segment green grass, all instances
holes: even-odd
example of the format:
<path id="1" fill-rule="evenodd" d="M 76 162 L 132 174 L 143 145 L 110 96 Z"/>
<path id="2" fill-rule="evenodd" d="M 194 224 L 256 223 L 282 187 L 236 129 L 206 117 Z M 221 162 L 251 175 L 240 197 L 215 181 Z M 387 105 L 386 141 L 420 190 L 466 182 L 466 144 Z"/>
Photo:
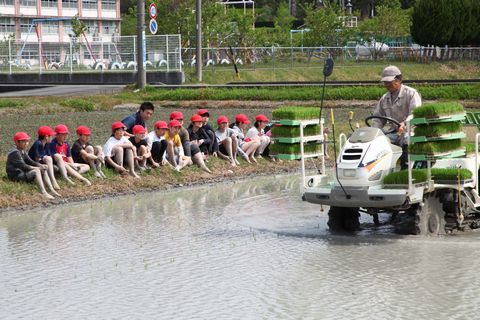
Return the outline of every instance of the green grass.
<path id="1" fill-rule="evenodd" d="M 299 137 L 300 135 L 300 130 L 299 126 L 293 126 L 277 125 L 272 128 L 272 136 L 275 137 L 279 137 L 292 138 Z M 320 126 L 318 125 L 310 125 L 304 128 L 304 136 L 315 136 L 320 134 Z"/>
<path id="2" fill-rule="evenodd" d="M 69 99 L 62 101 L 59 103 L 63 106 L 72 108 L 78 111 L 84 111 L 89 112 L 95 110 L 95 104 L 91 101 L 83 99 Z"/>
<path id="3" fill-rule="evenodd" d="M 451 115 L 460 114 L 465 112 L 463 105 L 455 102 L 445 102 L 443 103 L 438 103 L 426 104 L 413 110 L 413 116 L 416 118 L 428 118 L 447 115 Z"/>
<path id="4" fill-rule="evenodd" d="M 463 124 L 460 122 L 451 122 L 447 123 L 441 123 L 429 124 L 419 125 L 414 128 L 414 132 L 415 136 L 436 137 L 445 135 L 453 133 L 462 132 L 463 128 Z"/>
<path id="5" fill-rule="evenodd" d="M 3 108 L 13 108 L 20 107 L 24 105 L 21 101 L 9 99 L 0 99 L 0 109 Z"/>
<path id="6" fill-rule="evenodd" d="M 319 107 L 313 107 L 291 106 L 286 106 L 273 110 L 272 115 L 273 119 L 282 120 L 303 120 L 318 119 L 319 115 Z"/>
<path id="7" fill-rule="evenodd" d="M 321 87 L 293 87 L 243 88 L 210 88 L 188 89 L 177 89 L 175 90 L 160 88 L 147 87 L 144 91 L 134 92 L 130 90 L 126 90 L 118 94 L 116 97 L 128 101 L 156 101 L 169 100 L 173 101 L 194 100 L 242 100 L 251 101 L 255 100 L 268 101 L 282 101 L 295 100 L 300 101 L 319 100 L 321 95 Z M 440 99 L 451 100 L 467 100 L 480 99 L 480 85 L 454 85 L 450 86 L 415 86 L 421 94 L 424 100 L 436 100 Z M 377 100 L 387 91 L 381 86 L 355 86 L 351 87 L 328 87 L 325 92 L 325 100 Z"/>
<path id="8" fill-rule="evenodd" d="M 428 142 L 416 143 L 409 146 L 409 152 L 412 154 L 429 155 L 439 153 L 443 153 L 460 149 L 462 146 L 462 139 L 456 139 L 454 140 L 439 141 L 433 142 Z"/>
<path id="9" fill-rule="evenodd" d="M 431 168 L 431 174 L 434 181 L 456 181 L 460 176 L 460 180 L 466 180 L 472 178 L 472 172 L 467 169 L 447 168 Z M 404 170 L 400 171 L 391 173 L 385 177 L 383 183 L 387 185 L 404 185 L 408 184 L 408 170 Z M 413 183 L 419 183 L 427 181 L 427 169 L 415 169 L 412 171 Z"/>
<path id="10" fill-rule="evenodd" d="M 297 155 L 301 153 L 300 148 L 300 144 L 297 143 L 293 144 L 279 143 L 275 143 L 270 146 L 270 151 L 274 154 L 290 154 Z M 321 145 L 316 143 L 310 143 L 304 145 L 304 150 L 305 154 L 319 152 L 321 148 Z"/>

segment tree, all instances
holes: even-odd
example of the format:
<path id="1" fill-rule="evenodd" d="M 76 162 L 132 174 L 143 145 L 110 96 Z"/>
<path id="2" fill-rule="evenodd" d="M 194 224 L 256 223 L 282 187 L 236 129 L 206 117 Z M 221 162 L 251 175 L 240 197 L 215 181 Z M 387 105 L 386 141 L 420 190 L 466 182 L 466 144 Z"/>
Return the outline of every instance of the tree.
<path id="1" fill-rule="evenodd" d="M 275 26 L 273 31 L 275 36 L 275 42 L 282 46 L 286 46 L 290 45 L 289 37 L 293 22 L 295 19 L 290 13 L 288 5 L 286 2 L 282 1 L 279 6 L 276 13 L 276 17 L 274 19 L 274 26 Z"/>
<path id="2" fill-rule="evenodd" d="M 363 21 L 360 26 L 360 30 L 363 37 L 370 40 L 370 46 L 373 59 L 376 60 L 382 49 L 383 44 L 386 42 L 387 38 L 396 37 L 408 36 L 411 23 L 411 10 L 401 9 L 401 3 L 397 0 L 383 0 L 377 8 L 376 16 L 370 19 Z"/>
<path id="3" fill-rule="evenodd" d="M 452 0 L 419 0 L 413 10 L 411 32 L 414 41 L 424 46 L 429 45 L 442 46 L 447 45 L 452 37 L 455 27 L 454 23 L 455 17 L 454 13 L 450 4 Z"/>
<path id="4" fill-rule="evenodd" d="M 343 21 L 340 17 L 345 15 L 338 6 L 326 0 L 324 0 L 325 7 L 314 8 L 313 4 L 305 7 L 307 14 L 305 18 L 305 27 L 311 30 L 305 34 L 305 42 L 307 46 L 337 46 L 344 45 L 352 36 L 354 32 L 354 28 L 349 28 L 345 26 Z"/>

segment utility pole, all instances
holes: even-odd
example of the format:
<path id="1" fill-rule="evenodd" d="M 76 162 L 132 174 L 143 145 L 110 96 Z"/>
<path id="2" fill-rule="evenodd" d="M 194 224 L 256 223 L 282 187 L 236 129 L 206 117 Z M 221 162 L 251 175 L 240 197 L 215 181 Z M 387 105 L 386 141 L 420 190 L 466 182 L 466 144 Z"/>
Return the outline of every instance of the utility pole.
<path id="1" fill-rule="evenodd" d="M 146 84 L 146 73 L 144 64 L 145 48 L 144 42 L 145 40 L 145 0 L 138 0 L 137 3 L 137 89 L 144 89 Z"/>
<path id="2" fill-rule="evenodd" d="M 196 0 L 196 65 L 196 76 L 198 81 L 202 83 L 202 66 L 203 62 L 202 55 L 202 1 L 200 0 Z"/>

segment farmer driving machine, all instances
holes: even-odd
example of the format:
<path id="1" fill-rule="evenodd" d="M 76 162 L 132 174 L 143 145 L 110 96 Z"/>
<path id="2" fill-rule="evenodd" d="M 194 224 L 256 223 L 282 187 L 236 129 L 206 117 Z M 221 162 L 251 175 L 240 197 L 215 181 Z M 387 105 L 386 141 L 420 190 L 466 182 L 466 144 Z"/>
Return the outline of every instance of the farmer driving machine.
<path id="1" fill-rule="evenodd" d="M 407 122 L 408 156 L 408 170 L 399 170 L 399 159 L 402 154 L 402 148 L 392 144 L 386 134 L 397 132 L 400 124 L 392 118 L 371 116 L 366 118 L 366 127 L 356 129 L 340 149 L 334 168 L 325 170 L 316 175 L 303 177 L 302 193 L 304 200 L 313 203 L 330 206 L 328 225 L 331 230 L 355 230 L 360 228 L 359 218 L 361 213 L 371 214 L 378 225 L 378 213 L 390 213 L 392 222 L 397 232 L 404 234 L 429 234 L 434 235 L 447 233 L 457 230 L 474 229 L 479 227 L 480 218 L 479 177 L 479 159 L 478 146 L 480 134 L 475 135 L 474 144 L 465 144 L 464 122 L 466 114 L 462 105 L 455 103 L 438 103 L 421 106 L 413 110 L 413 118 Z M 377 118 L 387 122 L 387 129 L 372 128 L 370 120 Z"/>

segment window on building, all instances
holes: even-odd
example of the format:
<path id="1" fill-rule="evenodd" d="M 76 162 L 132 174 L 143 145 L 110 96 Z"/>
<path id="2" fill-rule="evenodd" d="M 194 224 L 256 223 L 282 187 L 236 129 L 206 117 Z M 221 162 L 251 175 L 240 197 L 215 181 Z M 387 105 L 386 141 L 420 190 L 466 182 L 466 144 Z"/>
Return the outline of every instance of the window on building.
<path id="1" fill-rule="evenodd" d="M 47 22 L 43 22 L 41 26 L 42 30 L 42 34 L 48 34 L 52 35 L 53 34 L 58 35 L 58 29 L 59 29 L 57 21 L 45 21 Z"/>
<path id="2" fill-rule="evenodd" d="M 86 33 L 91 35 L 96 36 L 98 35 L 98 25 L 97 21 L 93 20 L 86 20 L 82 22 L 84 22 L 87 28 Z"/>
<path id="3" fill-rule="evenodd" d="M 116 0 L 101 0 L 102 8 L 104 10 L 116 10 Z"/>
<path id="4" fill-rule="evenodd" d="M 115 32 L 116 26 L 115 22 L 113 21 L 103 21 L 102 24 L 102 34 L 107 35 L 112 34 Z"/>
<path id="5" fill-rule="evenodd" d="M 20 0 L 20 6 L 36 7 L 37 3 L 37 1 L 35 0 Z"/>
<path id="6" fill-rule="evenodd" d="M 31 25 L 32 23 L 32 19 L 21 19 L 20 22 L 20 30 L 22 34 L 27 34 L 30 30 Z M 32 28 L 32 32 L 35 32 L 35 30 L 36 29 Z"/>
<path id="7" fill-rule="evenodd" d="M 74 0 L 63 0 L 62 3 L 62 7 L 65 8 L 78 8 L 78 1 Z"/>
<path id="8" fill-rule="evenodd" d="M 96 0 L 82 0 L 82 4 L 84 9 L 97 9 L 97 5 L 98 1 Z"/>
<path id="9" fill-rule="evenodd" d="M 55 8 L 58 7 L 58 0 L 42 0 L 41 3 L 42 7 L 51 7 Z"/>
<path id="10" fill-rule="evenodd" d="M 14 5 L 14 0 L 0 0 L 0 5 L 3 6 Z"/>
<path id="11" fill-rule="evenodd" d="M 10 18 L 0 17 L 0 33 L 15 33 L 15 22 L 13 18 Z"/>
<path id="12" fill-rule="evenodd" d="M 65 36 L 69 36 L 73 35 L 72 25 L 70 21 L 65 21 L 63 22 L 64 28 L 64 34 Z"/>

